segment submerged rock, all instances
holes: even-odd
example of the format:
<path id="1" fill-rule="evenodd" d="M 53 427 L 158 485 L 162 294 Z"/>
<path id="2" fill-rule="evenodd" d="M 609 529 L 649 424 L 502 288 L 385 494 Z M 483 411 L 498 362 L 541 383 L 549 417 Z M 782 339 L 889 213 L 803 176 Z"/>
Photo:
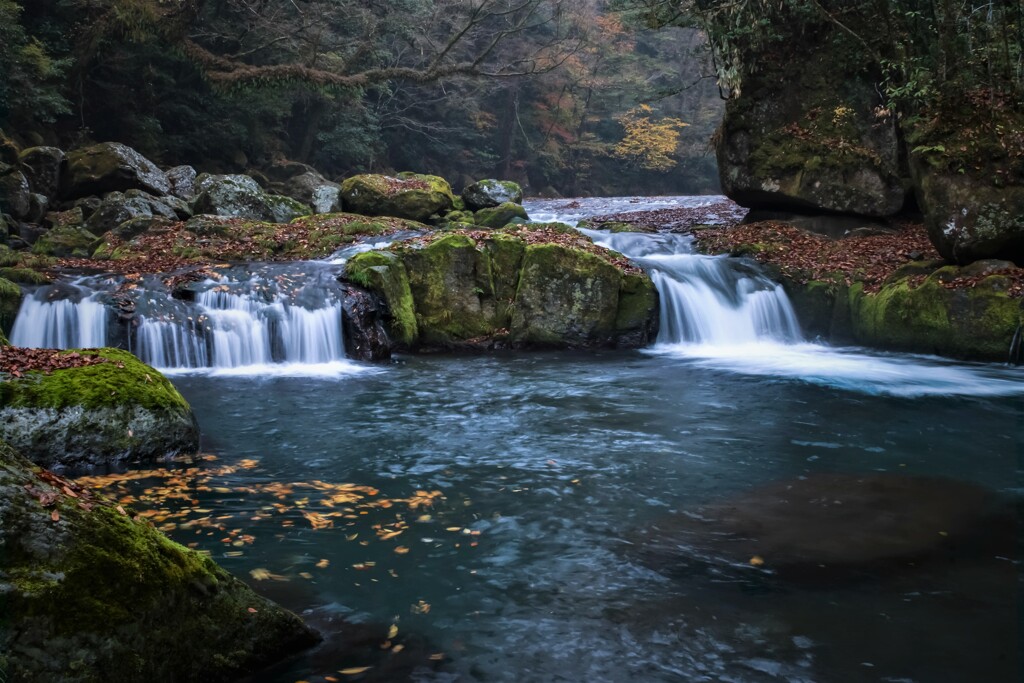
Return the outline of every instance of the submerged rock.
<path id="1" fill-rule="evenodd" d="M 194 414 L 185 400 L 165 377 L 127 352 L 115 349 L 80 352 L 86 354 L 96 353 L 109 361 L 101 364 L 57 370 L 48 375 L 38 372 L 26 372 L 22 377 L 8 376 L 0 383 L 0 436 L 36 463 L 44 466 L 65 465 L 100 465 L 123 461 L 152 460 L 197 451 L 199 434 Z"/>
<path id="2" fill-rule="evenodd" d="M 227 681 L 258 670 L 316 642 L 316 636 L 293 614 L 260 597 L 205 556 L 170 541 L 145 521 L 134 519 L 114 501 L 99 497 L 34 466 L 0 441 L 0 633 L 0 668 L 11 681 L 74 681 L 80 683 L 127 683 L 137 681 Z"/>
<path id="3" fill-rule="evenodd" d="M 744 565 L 796 579 L 834 577 L 866 570 L 907 567 L 934 558 L 947 558 L 994 546 L 1011 553 L 1015 534 L 1013 515 L 992 492 L 975 485 L 946 479 L 882 474 L 853 475 L 817 473 L 806 478 L 770 484 L 749 491 L 727 501 L 713 503 L 666 519 L 640 533 L 634 540 L 641 555 L 657 568 L 672 573 L 694 564 Z"/>
<path id="4" fill-rule="evenodd" d="M 396 344 L 407 348 L 526 347 L 557 348 L 639 347 L 649 343 L 657 331 L 658 295 L 649 277 L 610 251 L 574 242 L 578 239 L 551 227 L 530 228 L 522 235 L 498 230 L 483 237 L 457 232 L 437 237 L 421 248 L 400 245 L 387 252 L 369 252 L 353 257 L 346 266 L 346 278 L 380 295 L 388 303 L 391 335 Z"/>
<path id="5" fill-rule="evenodd" d="M 156 165 L 131 148 L 119 143 L 103 143 L 71 151 L 67 156 L 67 172 L 64 196 L 74 198 L 110 192 L 137 189 L 159 196 L 169 194 L 171 187 L 168 177 Z"/>
<path id="6" fill-rule="evenodd" d="M 454 206 L 454 197 L 448 182 L 437 176 L 414 174 L 403 174 L 398 177 L 370 174 L 363 174 L 346 179 L 341 186 L 342 199 L 347 210 L 368 216 L 390 216 L 417 221 L 425 221 L 434 215 L 450 211 Z"/>

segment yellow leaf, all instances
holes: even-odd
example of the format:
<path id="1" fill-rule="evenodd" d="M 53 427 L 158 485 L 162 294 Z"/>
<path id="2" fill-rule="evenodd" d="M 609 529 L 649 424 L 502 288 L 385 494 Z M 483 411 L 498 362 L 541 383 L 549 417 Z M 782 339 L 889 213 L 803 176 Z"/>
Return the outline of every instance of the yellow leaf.
<path id="1" fill-rule="evenodd" d="M 253 579 L 258 581 L 270 579 L 272 573 L 266 569 L 262 568 L 258 568 L 250 571 L 250 574 Z"/>
<path id="2" fill-rule="evenodd" d="M 394 639 L 397 635 L 399 631 L 397 625 L 393 624 L 389 627 L 388 635 L 388 639 Z"/>
<path id="3" fill-rule="evenodd" d="M 410 552 L 410 548 L 403 546 L 399 546 L 394 549 L 394 553 L 402 555 L 406 554 Z"/>
<path id="4" fill-rule="evenodd" d="M 370 666 L 363 667 L 354 667 L 343 669 L 338 672 L 344 675 L 355 675 L 363 673 L 367 671 L 373 667 Z"/>
<path id="5" fill-rule="evenodd" d="M 753 566 L 758 567 L 765 565 L 765 560 L 760 556 L 755 555 L 749 560 L 749 564 Z"/>

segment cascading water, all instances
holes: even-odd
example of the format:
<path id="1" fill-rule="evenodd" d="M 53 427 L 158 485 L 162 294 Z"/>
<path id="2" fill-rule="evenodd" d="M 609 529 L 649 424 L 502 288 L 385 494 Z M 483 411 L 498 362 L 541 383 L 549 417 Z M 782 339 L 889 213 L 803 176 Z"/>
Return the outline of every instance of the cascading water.
<path id="1" fill-rule="evenodd" d="M 583 233 L 591 237 L 596 243 L 628 256 L 648 270 L 660 295 L 661 307 L 659 344 L 705 344 L 722 346 L 771 341 L 794 344 L 802 339 L 796 316 L 782 287 L 764 276 L 753 264 L 737 259 L 694 254 L 692 237 L 675 234 L 608 233 L 583 229 Z"/>
<path id="2" fill-rule="evenodd" d="M 24 298 L 11 334 L 11 343 L 17 346 L 40 348 L 93 348 L 107 345 L 107 330 L 110 317 L 109 311 L 102 301 L 100 292 L 95 291 L 81 279 L 74 283 L 43 288 Z"/>

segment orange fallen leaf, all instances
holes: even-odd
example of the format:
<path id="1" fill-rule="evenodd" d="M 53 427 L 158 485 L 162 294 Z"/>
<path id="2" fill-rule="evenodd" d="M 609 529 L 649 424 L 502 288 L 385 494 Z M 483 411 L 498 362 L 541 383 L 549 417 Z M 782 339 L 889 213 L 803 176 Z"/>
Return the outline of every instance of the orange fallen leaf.
<path id="1" fill-rule="evenodd" d="M 357 675 L 365 672 L 372 668 L 371 666 L 365 666 L 363 667 L 353 667 L 341 670 L 338 672 L 344 675 Z"/>

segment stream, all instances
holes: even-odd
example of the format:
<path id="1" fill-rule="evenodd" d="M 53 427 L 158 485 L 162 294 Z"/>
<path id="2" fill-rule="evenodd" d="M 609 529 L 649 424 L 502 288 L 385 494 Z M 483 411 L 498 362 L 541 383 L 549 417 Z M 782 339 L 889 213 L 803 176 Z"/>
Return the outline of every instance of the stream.
<path id="1" fill-rule="evenodd" d="M 481 681 L 995 682 L 1021 679 L 1020 536 L 1016 523 L 1024 494 L 1024 371 L 1006 366 L 825 346 L 803 339 L 784 294 L 749 262 L 691 254 L 687 236 L 588 233 L 594 240 L 626 253 L 651 271 L 662 297 L 662 333 L 654 347 L 634 352 L 540 353 L 402 357 L 387 365 L 346 361 L 334 317 L 340 309 L 331 279 L 345 256 L 264 276 L 257 267 L 237 271 L 196 297 L 210 329 L 197 330 L 192 309 L 162 293 L 152 295 L 143 356 L 166 371 L 199 416 L 204 457 L 91 477 L 148 517 L 174 539 L 204 552 L 269 597 L 303 615 L 326 636 L 324 644 L 254 680 L 277 682 L 347 680 Z M 708 510 L 763 508 L 771 521 L 779 503 L 765 489 L 781 484 L 829 504 L 837 481 L 903 482 L 891 510 L 875 504 L 855 508 L 827 543 L 829 558 L 788 573 L 758 539 L 717 525 Z M 66 345 L 105 341 L 101 282 L 77 280 L 70 304 L 27 300 L 13 340 Z M 531 216 L 540 220 L 713 203 L 722 197 L 589 200 L 527 203 Z M 888 515 L 925 530 L 913 556 L 893 555 L 875 520 Z M 814 515 L 794 515 L 774 547 L 781 556 L 814 532 Z M 352 648 L 352 625 L 366 624 L 369 645 Z M 251 292 L 261 292 L 261 309 L 253 309 Z M 652 530 L 673 533 L 666 544 Z"/>

